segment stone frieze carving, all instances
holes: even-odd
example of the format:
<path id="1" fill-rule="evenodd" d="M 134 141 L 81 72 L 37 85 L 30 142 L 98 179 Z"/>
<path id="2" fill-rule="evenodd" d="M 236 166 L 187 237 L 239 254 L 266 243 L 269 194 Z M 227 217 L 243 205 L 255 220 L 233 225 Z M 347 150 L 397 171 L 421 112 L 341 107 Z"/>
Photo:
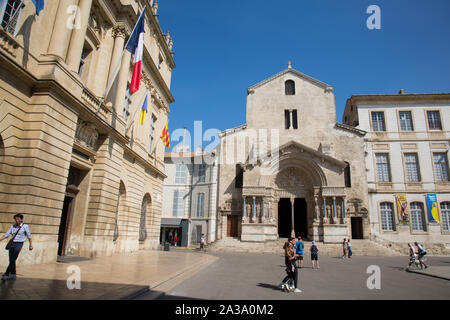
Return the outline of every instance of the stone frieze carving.
<path id="1" fill-rule="evenodd" d="M 93 149 L 95 149 L 99 135 L 97 130 L 94 124 L 91 123 L 80 119 L 78 119 L 78 120 L 75 138 L 87 146 Z"/>

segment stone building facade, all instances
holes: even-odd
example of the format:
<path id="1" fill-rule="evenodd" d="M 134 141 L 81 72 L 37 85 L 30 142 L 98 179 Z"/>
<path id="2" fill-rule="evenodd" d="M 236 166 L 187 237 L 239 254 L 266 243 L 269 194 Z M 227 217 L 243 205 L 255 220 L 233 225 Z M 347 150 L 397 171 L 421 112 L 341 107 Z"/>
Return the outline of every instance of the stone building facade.
<path id="1" fill-rule="evenodd" d="M 369 205 L 372 238 L 379 242 L 392 243 L 405 250 L 408 242 L 418 241 L 424 243 L 430 252 L 450 252 L 450 190 L 449 167 L 450 113 L 450 94 L 405 94 L 402 89 L 398 94 L 372 95 L 353 95 L 347 102 L 342 122 L 367 132 L 364 144 L 366 173 L 368 185 Z M 430 207 L 427 200 L 427 195 L 435 196 L 436 203 Z M 428 213 L 435 206 L 437 220 Z"/>
<path id="2" fill-rule="evenodd" d="M 287 69 L 247 89 L 246 125 L 221 132 L 218 203 L 218 238 L 236 237 L 245 242 L 261 242 L 272 241 L 294 235 L 326 243 L 338 243 L 353 232 L 366 239 L 370 238 L 370 227 L 368 214 L 367 183 L 365 171 L 364 139 L 365 131 L 337 123 L 333 87 L 294 70 L 290 64 Z"/>
<path id="3" fill-rule="evenodd" d="M 178 235 L 178 245 L 189 247 L 195 247 L 199 245 L 201 234 L 205 234 L 206 242 L 209 243 L 216 241 L 217 193 L 218 169 L 218 162 L 215 153 L 206 153 L 201 151 L 195 152 L 166 152 L 165 157 L 165 164 L 167 177 L 164 181 L 163 208 L 161 227 L 161 244 L 167 240 L 170 233 Z"/>
<path id="4" fill-rule="evenodd" d="M 164 145 L 155 143 L 167 120 L 173 98 L 170 89 L 171 72 L 175 67 L 171 49 L 173 44 L 170 34 L 162 32 L 158 21 L 156 0 L 53 0 L 45 2 L 45 8 L 37 17 L 32 1 L 25 1 L 15 20 L 9 23 L 8 10 L 0 11 L 2 22 L 0 29 L 0 232 L 9 229 L 14 214 L 23 213 L 33 235 L 35 250 L 21 253 L 21 263 L 43 263 L 57 261 L 57 255 L 95 256 L 157 247 L 159 239 L 164 173 Z M 121 56 L 126 42 L 144 7 L 147 5 L 143 59 L 143 76 L 139 91 L 131 95 L 128 89 L 132 73 L 131 54 L 127 51 Z M 149 95 L 148 115 L 143 126 L 138 124 L 139 110 L 147 91 Z M 117 76 L 105 101 L 101 100 L 109 80 L 117 72 Z M 16 0 L 3 0 L 1 5 L 16 6 Z M 6 265 L 6 255 L 0 255 L 0 265 Z"/>

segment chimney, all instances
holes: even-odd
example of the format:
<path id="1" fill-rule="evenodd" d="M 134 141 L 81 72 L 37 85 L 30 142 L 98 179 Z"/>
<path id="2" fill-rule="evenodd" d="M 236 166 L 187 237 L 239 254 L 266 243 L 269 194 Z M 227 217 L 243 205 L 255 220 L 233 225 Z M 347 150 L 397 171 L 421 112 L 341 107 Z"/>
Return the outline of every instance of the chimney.
<path id="1" fill-rule="evenodd" d="M 404 94 L 404 89 L 399 89 L 401 90 L 397 93 L 400 95 Z"/>

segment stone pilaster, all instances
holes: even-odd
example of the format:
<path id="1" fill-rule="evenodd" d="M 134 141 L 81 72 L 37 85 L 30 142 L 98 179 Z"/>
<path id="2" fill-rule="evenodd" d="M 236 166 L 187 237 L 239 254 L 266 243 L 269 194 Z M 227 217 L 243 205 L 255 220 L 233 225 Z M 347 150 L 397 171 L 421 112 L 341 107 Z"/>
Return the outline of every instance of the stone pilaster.
<path id="1" fill-rule="evenodd" d="M 67 12 L 70 6 L 78 5 L 76 0 L 60 0 L 59 3 L 55 20 L 48 50 L 48 53 L 59 57 L 65 60 L 68 48 L 71 35 L 74 27 L 70 25 L 71 29 L 67 24 L 71 22 L 67 20 L 70 18 Z"/>
<path id="2" fill-rule="evenodd" d="M 75 29 L 73 30 L 67 55 L 66 62 L 68 65 L 70 70 L 77 73 L 79 68 L 80 62 L 81 57 L 84 46 L 85 37 L 92 5 L 92 0 L 80 0 L 79 5 L 80 14 L 80 18 L 81 24 L 79 29 Z"/>

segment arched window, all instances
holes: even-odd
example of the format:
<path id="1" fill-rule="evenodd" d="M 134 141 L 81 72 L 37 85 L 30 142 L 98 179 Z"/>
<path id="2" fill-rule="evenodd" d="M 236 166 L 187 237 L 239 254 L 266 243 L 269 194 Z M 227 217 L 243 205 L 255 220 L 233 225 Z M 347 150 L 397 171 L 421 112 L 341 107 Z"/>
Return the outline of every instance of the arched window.
<path id="1" fill-rule="evenodd" d="M 151 199 L 149 195 L 147 194 L 146 194 L 143 199 L 141 207 L 141 213 L 139 229 L 139 241 L 142 242 L 146 240 L 147 238 L 147 213 L 150 212 L 151 203 Z"/>
<path id="2" fill-rule="evenodd" d="M 450 231 L 450 202 L 444 202 L 440 204 L 441 214 L 442 224 L 444 232 L 445 231 Z"/>
<path id="3" fill-rule="evenodd" d="M 423 203 L 419 202 L 412 202 L 410 205 L 411 210 L 411 214 L 412 230 L 415 231 L 426 231 L 426 229 L 425 224 L 426 226 Z"/>
<path id="4" fill-rule="evenodd" d="M 384 202 L 380 204 L 380 213 L 382 229 L 384 231 L 394 231 L 395 229 L 393 203 L 389 202 Z"/>
<path id="5" fill-rule="evenodd" d="M 292 80 L 287 80 L 285 83 L 285 94 L 288 95 L 295 95 L 295 82 Z"/>

